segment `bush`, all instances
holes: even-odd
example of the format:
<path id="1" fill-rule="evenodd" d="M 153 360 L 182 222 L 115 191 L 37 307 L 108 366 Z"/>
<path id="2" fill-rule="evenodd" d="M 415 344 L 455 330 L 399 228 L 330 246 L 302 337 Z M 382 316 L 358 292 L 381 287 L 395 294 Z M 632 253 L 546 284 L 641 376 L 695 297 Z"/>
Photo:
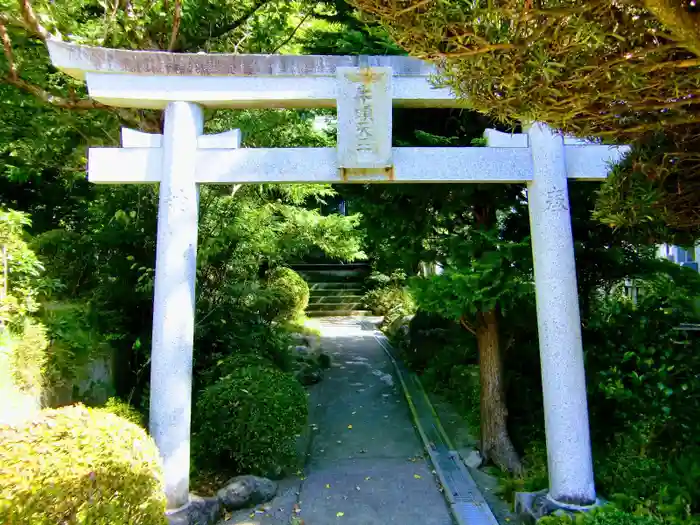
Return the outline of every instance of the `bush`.
<path id="1" fill-rule="evenodd" d="M 538 523 L 545 525 L 648 525 L 661 525 L 660 521 L 650 516 L 639 516 L 621 511 L 612 507 L 607 507 L 587 513 L 583 513 L 579 514 L 574 517 L 564 516 L 551 516 L 541 519 Z"/>
<path id="2" fill-rule="evenodd" d="M 46 327 L 42 324 L 28 317 L 23 320 L 22 331 L 12 334 L 5 334 L 6 340 L 6 347 L 9 351 L 10 360 L 9 365 L 13 384 L 22 392 L 40 398 L 44 392 L 47 363 L 50 358 L 47 349 L 49 342 Z"/>
<path id="3" fill-rule="evenodd" d="M 0 429 L 0 457 L 3 467 L 0 471 L 0 522 L 8 524 L 54 525 L 58 523 L 89 525 L 111 525 L 116 524 L 143 525 L 165 524 L 165 500 L 159 455 L 155 445 L 143 429 L 104 410 L 76 405 L 55 410 L 44 410 L 35 420 L 13 427 L 6 426 Z"/>
<path id="4" fill-rule="evenodd" d="M 46 371 L 47 390 L 56 394 L 57 399 L 61 399 L 59 392 L 66 390 L 69 394 L 68 399 L 81 397 L 80 401 L 86 401 L 87 396 L 78 396 L 77 386 L 85 378 L 87 365 L 95 360 L 109 356 L 110 348 L 106 341 L 106 337 L 97 328 L 97 313 L 89 302 L 77 301 L 62 301 L 56 302 L 44 303 L 42 307 L 42 322 L 45 324 L 50 341 Z M 109 391 L 112 385 L 105 385 Z"/>
<path id="5" fill-rule="evenodd" d="M 275 364 L 269 359 L 262 355 L 254 353 L 234 353 L 218 360 L 202 374 L 203 384 L 208 386 L 214 384 L 222 378 L 229 375 L 237 373 L 242 369 L 253 367 L 275 367 Z"/>
<path id="6" fill-rule="evenodd" d="M 275 319 L 280 320 L 286 320 L 293 319 L 303 314 L 309 302 L 310 291 L 307 283 L 298 273 L 291 269 L 286 267 L 278 267 L 270 272 L 267 281 L 267 286 L 274 292 L 275 300 L 272 301 L 272 307 L 275 314 Z"/>
<path id="7" fill-rule="evenodd" d="M 694 311 L 694 300 L 684 288 L 676 285 L 666 277 L 659 276 L 639 283 L 641 287 L 637 304 L 615 294 L 598 301 L 584 333 L 590 394 L 593 400 L 592 416 L 599 427 L 607 433 L 628 432 L 639 419 L 639 414 L 644 414 L 645 428 L 641 430 L 652 438 L 648 449 L 660 444 L 666 449 L 678 448 L 692 441 L 700 431 L 700 353 L 700 338 L 696 332 L 678 331 L 678 326 L 684 323 L 692 323 L 700 320 Z"/>
<path id="8" fill-rule="evenodd" d="M 234 356 L 249 356 L 241 359 L 256 360 L 264 359 L 271 362 L 279 369 L 288 372 L 293 369 L 294 360 L 289 349 L 293 342 L 291 336 L 282 327 L 268 323 L 258 316 L 237 312 L 236 315 L 231 315 L 225 325 L 210 331 L 210 335 L 216 338 L 211 340 L 198 340 L 195 349 L 195 377 L 198 387 L 208 386 L 225 374 L 217 372 L 223 362 Z"/>
<path id="9" fill-rule="evenodd" d="M 102 408 L 105 411 L 113 414 L 141 427 L 145 427 L 143 414 L 129 404 L 116 397 L 111 397 L 106 402 Z"/>
<path id="10" fill-rule="evenodd" d="M 194 451 L 197 465 L 203 467 L 224 465 L 234 473 L 246 473 L 278 476 L 288 467 L 295 466 L 296 454 L 295 445 L 296 437 L 305 427 L 308 409 L 305 389 L 293 376 L 268 366 L 253 365 L 235 369 L 201 392 L 196 402 L 195 419 Z"/>
<path id="11" fill-rule="evenodd" d="M 383 286 L 381 286 L 370 291 L 363 297 L 363 302 L 367 308 L 371 310 L 374 315 L 384 316 L 384 326 L 389 326 L 396 321 L 404 317 L 415 313 L 415 304 L 409 289 L 399 284 L 393 283 Z"/>
<path id="12" fill-rule="evenodd" d="M 476 363 L 476 347 L 474 338 L 456 323 L 437 314 L 419 310 L 411 320 L 409 326 L 409 344 L 402 352 L 402 359 L 410 369 L 417 373 L 422 374 L 430 367 L 437 373 L 436 381 L 448 383 L 453 365 Z"/>

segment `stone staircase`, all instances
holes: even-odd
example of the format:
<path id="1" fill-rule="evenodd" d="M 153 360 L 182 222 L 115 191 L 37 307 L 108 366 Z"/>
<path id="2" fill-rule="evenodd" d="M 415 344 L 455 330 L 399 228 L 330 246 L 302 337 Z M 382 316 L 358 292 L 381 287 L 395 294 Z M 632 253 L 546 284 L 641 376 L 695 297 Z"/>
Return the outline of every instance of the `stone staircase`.
<path id="1" fill-rule="evenodd" d="M 306 313 L 308 317 L 326 317 L 357 316 L 370 315 L 369 311 L 363 309 L 362 298 L 364 291 L 364 282 L 371 269 L 366 263 L 350 263 L 348 264 L 306 264 L 294 265 L 293 269 L 299 273 L 308 283 L 310 290 L 310 298 Z"/>

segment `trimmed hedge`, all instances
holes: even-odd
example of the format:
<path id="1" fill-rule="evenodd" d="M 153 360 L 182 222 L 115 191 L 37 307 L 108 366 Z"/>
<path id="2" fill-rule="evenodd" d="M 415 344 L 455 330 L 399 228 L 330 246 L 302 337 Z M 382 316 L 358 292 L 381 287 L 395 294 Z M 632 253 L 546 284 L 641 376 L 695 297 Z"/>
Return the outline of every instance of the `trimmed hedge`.
<path id="1" fill-rule="evenodd" d="M 54 410 L 45 410 L 35 419 L 16 426 L 0 426 L 0 523 L 11 525 L 53 525 L 60 524 L 83 525 L 165 525 L 165 500 L 159 455 L 155 445 L 143 429 L 104 410 L 75 405 Z"/>
<path id="2" fill-rule="evenodd" d="M 118 398 L 114 397 L 110 397 L 102 408 L 104 410 L 139 426 L 139 427 L 146 428 L 143 414 L 134 407 Z"/>
<path id="3" fill-rule="evenodd" d="M 224 467 L 234 473 L 257 474 L 275 477 L 296 464 L 296 438 L 306 424 L 308 412 L 306 392 L 300 383 L 292 376 L 269 366 L 251 365 L 235 370 L 201 391 L 196 402 L 195 419 L 194 450 L 197 465 L 201 467 Z"/>
<path id="4" fill-rule="evenodd" d="M 305 280 L 295 271 L 286 267 L 278 267 L 270 272 L 268 279 L 268 286 L 275 294 L 274 308 L 277 320 L 289 320 L 302 315 L 308 305 L 310 293 L 309 287 Z"/>

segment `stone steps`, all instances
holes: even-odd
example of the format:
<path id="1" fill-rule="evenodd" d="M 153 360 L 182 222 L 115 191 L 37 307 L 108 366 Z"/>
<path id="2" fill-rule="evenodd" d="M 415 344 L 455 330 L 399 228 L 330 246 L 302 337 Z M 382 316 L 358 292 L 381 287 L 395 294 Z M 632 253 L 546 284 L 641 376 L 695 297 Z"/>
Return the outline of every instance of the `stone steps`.
<path id="1" fill-rule="evenodd" d="M 294 266 L 294 269 L 309 283 L 310 295 L 306 313 L 309 317 L 334 317 L 364 315 L 371 313 L 365 310 L 362 300 L 365 289 L 365 280 L 370 272 L 370 266 L 364 263 L 354 263 L 352 264 L 310 264 Z"/>
<path id="2" fill-rule="evenodd" d="M 367 310 L 320 310 L 308 311 L 307 309 L 306 315 L 311 318 L 324 317 L 335 317 L 370 316 L 373 314 Z"/>
<path id="3" fill-rule="evenodd" d="M 309 301 L 309 305 L 316 304 L 342 304 L 346 303 L 351 304 L 362 302 L 363 295 L 357 294 L 334 294 L 330 295 L 322 294 L 317 294 L 311 293 Z"/>
<path id="4" fill-rule="evenodd" d="M 311 293 L 323 293 L 328 295 L 333 294 L 350 294 L 363 293 L 363 287 L 354 282 L 342 283 L 333 283 L 323 282 L 321 283 L 308 283 Z"/>
<path id="5" fill-rule="evenodd" d="M 355 310 L 359 310 L 363 309 L 363 304 L 360 302 L 353 302 L 349 303 L 321 303 L 309 304 L 306 310 L 308 313 L 316 311 L 334 311 Z"/>

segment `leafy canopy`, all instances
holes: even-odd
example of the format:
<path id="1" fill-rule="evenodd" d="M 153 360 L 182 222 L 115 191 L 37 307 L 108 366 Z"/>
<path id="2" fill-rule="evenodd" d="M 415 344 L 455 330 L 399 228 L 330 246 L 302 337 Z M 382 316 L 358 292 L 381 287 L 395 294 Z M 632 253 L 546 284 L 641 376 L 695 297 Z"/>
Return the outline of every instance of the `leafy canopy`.
<path id="1" fill-rule="evenodd" d="M 700 115 L 697 104 L 700 91 L 700 15 L 684 1 L 633 0 L 621 2 L 566 0 L 535 2 L 528 0 L 477 1 L 467 0 L 353 0 L 354 4 L 372 14 L 387 27 L 399 45 L 413 55 L 435 61 L 441 68 L 441 81 L 471 103 L 472 108 L 513 126 L 520 122 L 540 120 L 568 133 L 639 146 L 628 168 L 614 173 L 601 200 L 598 218 L 614 227 L 634 227 L 651 237 L 700 236 L 700 185 L 697 180 Z M 641 195 L 651 186 L 651 205 Z"/>

